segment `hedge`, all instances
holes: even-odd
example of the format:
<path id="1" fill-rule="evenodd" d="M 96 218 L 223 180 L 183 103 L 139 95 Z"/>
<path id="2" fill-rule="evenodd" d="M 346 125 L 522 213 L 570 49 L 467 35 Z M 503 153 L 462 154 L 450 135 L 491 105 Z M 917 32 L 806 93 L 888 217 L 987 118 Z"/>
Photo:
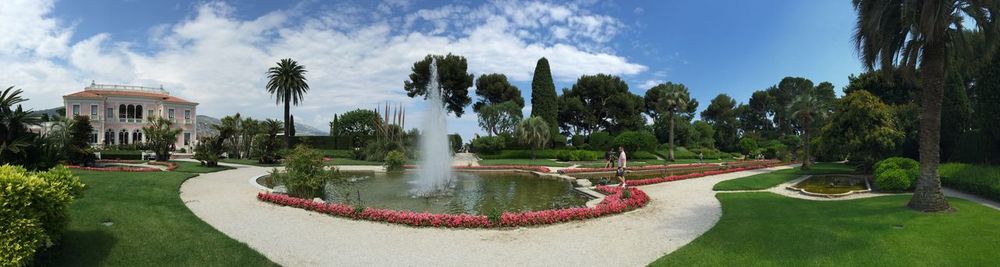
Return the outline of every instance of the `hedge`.
<path id="1" fill-rule="evenodd" d="M 57 167 L 45 172 L 28 172 L 21 166 L 2 165 L 0 169 L 0 219 L 0 254 L 0 265 L 22 266 L 30 264 L 36 251 L 42 248 L 49 247 L 56 243 L 67 222 L 67 208 L 82 192 L 84 185 L 67 168 Z"/>
<path id="2" fill-rule="evenodd" d="M 603 160 L 604 151 L 583 150 L 565 149 L 546 149 L 537 151 L 537 158 L 546 159 L 560 159 L 561 153 L 565 158 L 567 153 L 575 153 L 572 151 L 588 151 L 586 152 L 574 152 L 583 155 L 579 153 L 588 153 L 587 159 L 591 153 L 598 155 L 595 160 Z M 493 154 L 478 154 L 481 159 L 531 159 L 531 150 L 503 150 L 499 153 Z M 628 160 L 650 160 L 658 158 L 653 154 L 646 151 L 640 151 L 627 155 Z"/>
<path id="3" fill-rule="evenodd" d="M 129 160 L 142 160 L 142 151 L 136 150 L 106 150 L 100 151 L 101 159 Z"/>
<path id="4" fill-rule="evenodd" d="M 957 163 L 948 163 L 939 166 L 939 173 L 943 184 L 950 187 L 997 201 L 1000 201 L 1000 166 L 977 165 Z"/>

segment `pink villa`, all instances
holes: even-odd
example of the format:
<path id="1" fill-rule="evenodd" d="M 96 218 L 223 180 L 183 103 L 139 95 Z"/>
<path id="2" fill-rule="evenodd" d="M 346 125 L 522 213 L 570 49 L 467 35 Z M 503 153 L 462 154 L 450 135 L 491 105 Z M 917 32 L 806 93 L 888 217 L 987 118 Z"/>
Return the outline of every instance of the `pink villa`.
<path id="1" fill-rule="evenodd" d="M 173 96 L 161 87 L 157 88 L 136 86 L 96 84 L 92 83 L 81 91 L 63 96 L 68 119 L 74 116 L 89 116 L 91 123 L 95 130 L 95 134 L 91 137 L 91 141 L 95 146 L 110 145 L 123 145 L 141 143 L 145 141 L 142 129 L 151 117 L 164 117 L 174 122 L 174 126 L 183 129 L 175 144 L 176 149 L 184 148 L 191 152 L 197 136 L 196 109 L 197 103 Z"/>

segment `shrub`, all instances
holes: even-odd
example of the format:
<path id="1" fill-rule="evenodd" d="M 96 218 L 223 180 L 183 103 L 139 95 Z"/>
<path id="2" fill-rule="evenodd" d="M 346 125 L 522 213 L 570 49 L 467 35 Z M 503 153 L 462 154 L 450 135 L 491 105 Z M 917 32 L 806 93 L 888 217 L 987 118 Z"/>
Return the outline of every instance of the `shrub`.
<path id="1" fill-rule="evenodd" d="M 560 161 L 591 161 L 599 159 L 602 155 L 600 152 L 584 150 L 560 150 L 556 155 L 556 159 Z"/>
<path id="2" fill-rule="evenodd" d="M 610 134 L 606 132 L 595 132 L 590 135 L 588 143 L 591 149 L 606 151 L 611 147 L 614 140 Z"/>
<path id="3" fill-rule="evenodd" d="M 899 169 L 893 169 L 883 172 L 875 178 L 875 184 L 877 188 L 883 191 L 896 192 L 909 190 L 912 186 L 910 176 L 905 170 Z"/>
<path id="4" fill-rule="evenodd" d="M 906 179 L 906 187 L 899 190 L 891 189 L 887 189 L 890 191 L 903 191 L 912 189 L 912 187 L 916 185 L 916 181 L 919 175 L 919 163 L 912 159 L 901 157 L 891 157 L 878 162 L 874 166 L 875 169 L 874 174 L 877 186 L 878 184 L 879 177 L 888 176 L 891 171 L 894 176 L 902 175 L 902 177 Z M 897 179 L 894 177 L 892 178 L 885 178 L 885 180 L 890 180 Z M 880 184 L 878 188 L 883 188 Z M 887 181 L 890 183 L 895 183 L 891 181 Z M 898 173 L 894 171 L 901 171 Z"/>
<path id="5" fill-rule="evenodd" d="M 940 166 L 939 171 L 942 184 L 967 192 L 995 200 L 1000 202 L 1000 166 L 977 165 L 956 163 L 948 163 Z"/>
<path id="6" fill-rule="evenodd" d="M 627 152 L 634 153 L 641 150 L 644 151 L 654 150 L 656 146 L 656 138 L 650 133 L 646 132 L 626 131 L 617 136 L 614 141 L 614 146 L 623 146 Z"/>
<path id="7" fill-rule="evenodd" d="M 385 166 L 388 171 L 399 171 L 403 170 L 403 165 L 406 163 L 407 159 L 406 155 L 402 151 L 395 150 L 388 153 L 385 159 Z"/>
<path id="8" fill-rule="evenodd" d="M 505 142 L 502 137 L 498 136 L 484 136 L 473 139 L 472 143 L 472 147 L 476 153 L 487 154 L 494 154 L 498 153 L 506 147 Z"/>
<path id="9" fill-rule="evenodd" d="M 4 165 L 0 167 L 0 219 L 0 254 L 5 261 L 1 264 L 17 266 L 29 264 L 34 254 L 38 249 L 51 246 L 56 243 L 67 221 L 66 210 L 73 200 L 81 194 L 84 186 L 69 170 L 63 167 L 54 168 L 46 172 L 29 173 L 23 168 L 18 166 Z"/>
<path id="10" fill-rule="evenodd" d="M 586 141 L 586 137 L 582 135 L 573 135 L 571 138 L 571 142 L 572 146 L 578 149 L 584 149 L 588 148 L 587 142 Z"/>
<path id="11" fill-rule="evenodd" d="M 324 169 L 323 158 L 322 154 L 315 150 L 307 147 L 303 145 L 299 145 L 286 156 L 286 168 L 284 172 L 280 172 L 276 169 L 271 172 L 272 177 L 273 177 L 287 188 L 289 195 L 293 196 L 311 198 L 322 195 L 322 190 L 325 183 L 333 177 L 333 173 Z"/>
<path id="12" fill-rule="evenodd" d="M 101 159 L 130 160 L 141 160 L 141 151 L 137 150 L 104 150 L 100 152 L 101 155 Z"/>

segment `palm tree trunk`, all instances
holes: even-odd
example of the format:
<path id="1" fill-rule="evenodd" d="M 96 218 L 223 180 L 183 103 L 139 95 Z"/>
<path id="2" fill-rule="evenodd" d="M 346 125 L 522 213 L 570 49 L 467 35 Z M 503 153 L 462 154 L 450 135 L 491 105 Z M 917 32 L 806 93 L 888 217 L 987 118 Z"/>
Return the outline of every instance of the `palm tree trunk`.
<path id="1" fill-rule="evenodd" d="M 914 194 L 907 206 L 920 211 L 934 212 L 952 210 L 943 195 L 938 174 L 938 167 L 940 159 L 940 135 L 941 111 L 945 72 L 944 61 L 946 53 L 946 48 L 944 43 L 940 41 L 925 44 L 920 69 L 920 73 L 922 82 L 920 123 L 919 124 L 919 176 Z"/>
<path id="2" fill-rule="evenodd" d="M 803 149 L 804 155 L 801 170 L 807 170 L 811 169 L 811 164 L 810 141 L 810 134 L 809 127 L 811 124 L 811 119 L 807 118 L 803 120 L 804 125 L 803 130 L 803 134 L 804 140 Z"/>
<path id="3" fill-rule="evenodd" d="M 284 99 L 284 126 L 285 124 L 284 130 L 285 148 L 291 148 L 291 140 L 290 131 L 291 127 L 290 122 L 290 97 L 287 93 Z"/>
<path id="4" fill-rule="evenodd" d="M 668 158 L 671 162 L 675 161 L 674 150 L 674 134 L 675 124 L 672 111 L 667 118 L 670 120 L 669 126 L 670 124 L 669 133 L 669 152 Z"/>
<path id="5" fill-rule="evenodd" d="M 537 148 L 536 146 L 532 146 L 532 160 L 536 160 L 536 152 Z"/>

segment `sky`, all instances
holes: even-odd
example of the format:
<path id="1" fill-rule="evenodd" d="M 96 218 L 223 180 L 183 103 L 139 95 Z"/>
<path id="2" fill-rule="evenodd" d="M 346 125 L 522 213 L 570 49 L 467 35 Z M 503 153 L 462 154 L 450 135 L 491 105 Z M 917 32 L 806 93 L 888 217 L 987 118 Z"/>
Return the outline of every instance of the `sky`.
<path id="1" fill-rule="evenodd" d="M 643 95 L 651 86 L 668 81 L 685 84 L 704 109 L 715 95 L 725 93 L 744 103 L 753 92 L 776 84 L 785 76 L 805 77 L 815 82 L 830 81 L 838 90 L 847 84 L 848 76 L 863 71 L 852 42 L 855 14 L 849 1 L 830 0 L 690 1 L 600 1 L 592 0 L 557 2 L 515 1 L 413 1 L 409 0 L 337 1 L 261 1 L 59 0 L 5 0 L 0 5 L 0 85 L 24 89 L 28 108 L 45 109 L 62 105 L 61 96 L 81 90 L 91 82 L 163 87 L 176 96 L 199 102 L 198 113 L 216 117 L 238 113 L 256 118 L 282 118 L 282 109 L 265 90 L 266 70 L 281 58 L 291 58 L 306 66 L 310 89 L 303 103 L 291 109 L 297 121 L 326 131 L 333 115 L 358 108 L 370 109 L 387 102 L 406 106 L 408 122 L 419 122 L 425 109 L 422 99 L 408 98 L 402 88 L 413 63 L 428 54 L 453 53 L 467 57 L 471 74 L 503 73 L 521 90 L 528 104 L 523 113 L 530 114 L 530 85 L 535 62 L 541 57 L 548 57 L 558 91 L 569 87 L 582 75 L 602 73 L 622 76 L 634 94 Z M 448 131 L 462 134 L 465 140 L 481 132 L 470 105 L 462 118 L 450 117 Z"/>

